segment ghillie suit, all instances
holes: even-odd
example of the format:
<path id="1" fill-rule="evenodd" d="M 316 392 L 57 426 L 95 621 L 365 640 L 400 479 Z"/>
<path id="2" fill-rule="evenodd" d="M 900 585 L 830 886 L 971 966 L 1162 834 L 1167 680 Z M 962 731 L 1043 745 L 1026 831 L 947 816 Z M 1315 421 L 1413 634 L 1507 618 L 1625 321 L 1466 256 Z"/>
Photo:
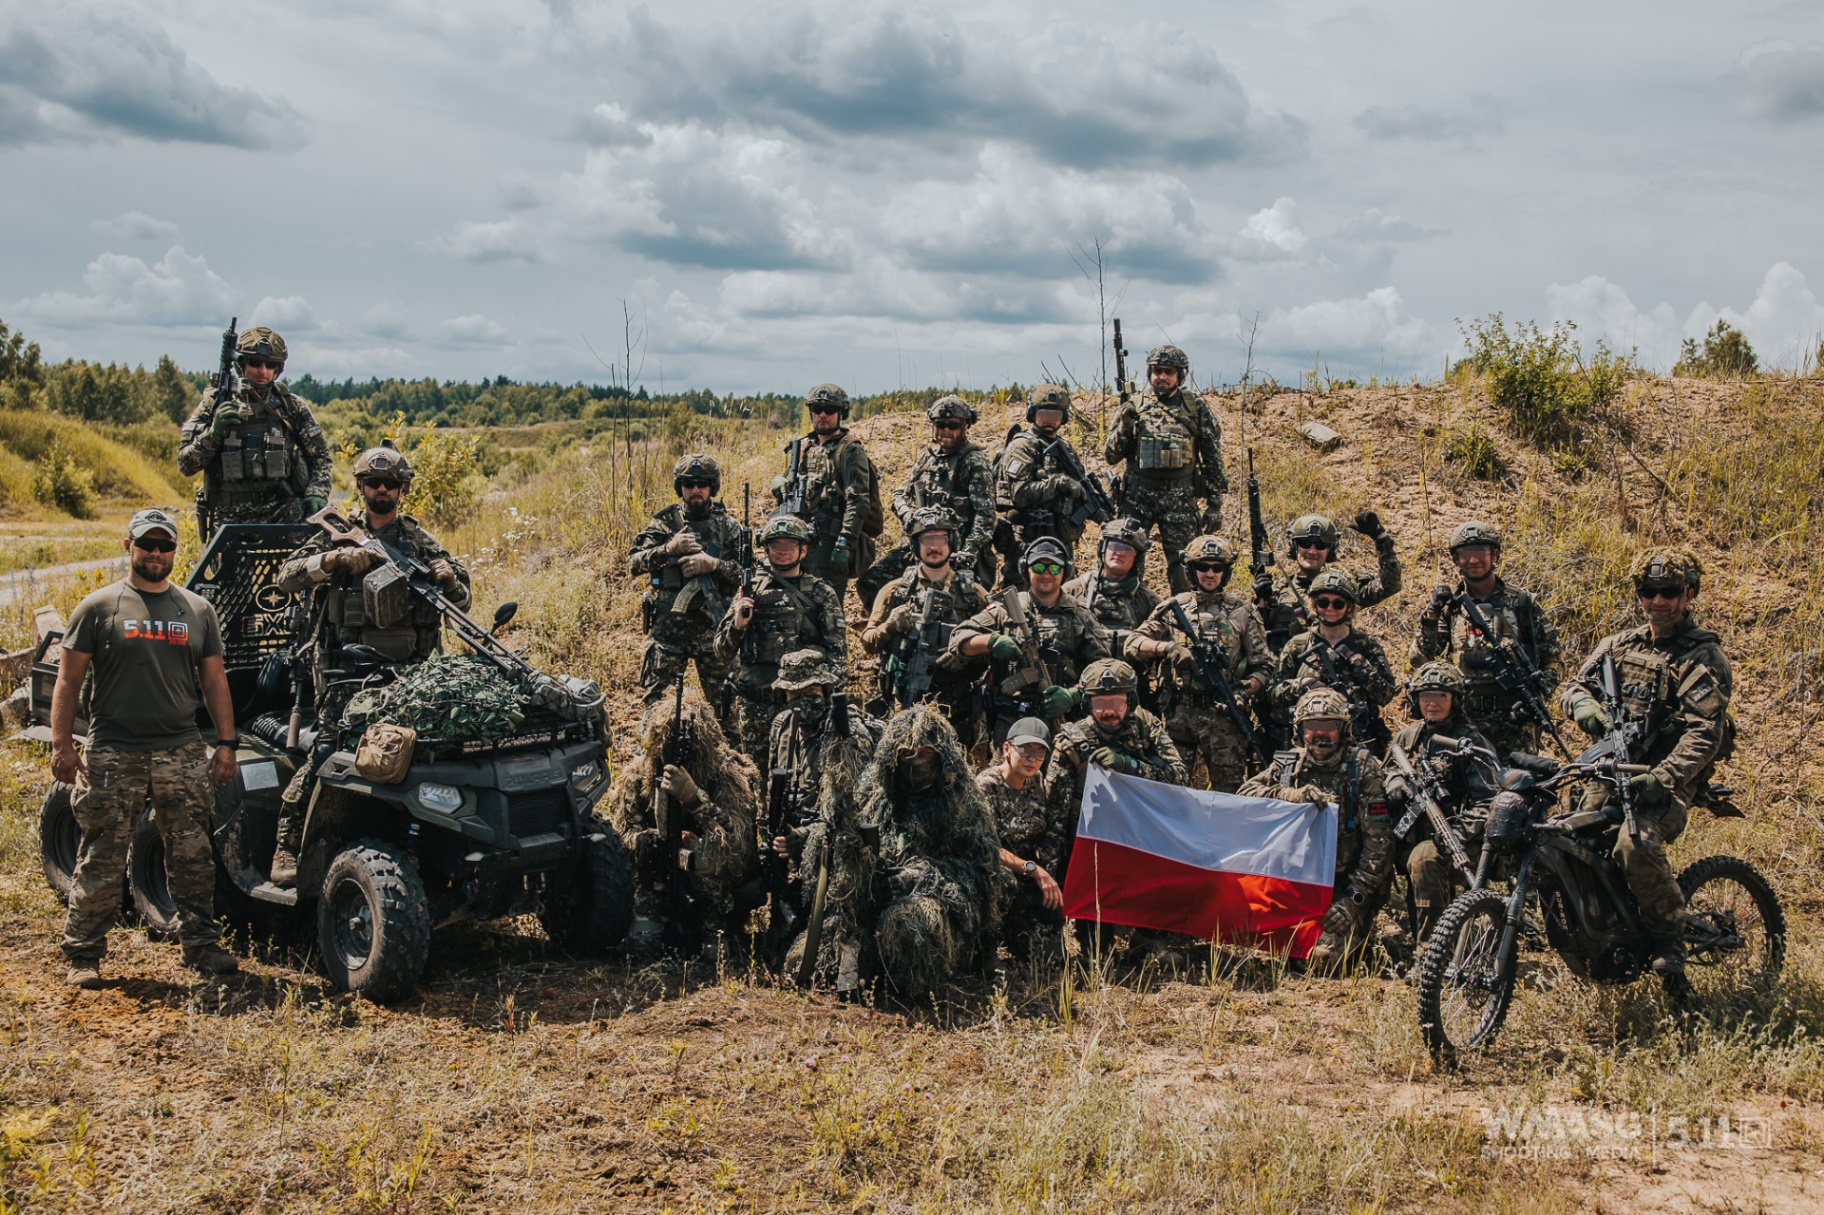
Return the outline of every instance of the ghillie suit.
<path id="1" fill-rule="evenodd" d="M 836 909 L 834 855 L 843 833 L 854 836 L 858 819 L 856 794 L 881 732 L 881 724 L 851 707 L 847 732 L 839 733 L 832 727 L 833 706 L 819 696 L 820 705 L 793 702 L 775 719 L 772 750 L 775 766 L 792 773 L 787 822 L 791 858 L 788 873 L 797 920 L 784 960 L 784 972 L 791 977 L 804 974 L 804 955 L 812 936 L 811 924 L 818 919 L 817 894 L 821 877 L 824 888 L 824 907 L 816 934 L 816 962 L 809 977 L 814 981 L 835 982 L 839 971 L 835 928 L 841 918 Z"/>
<path id="2" fill-rule="evenodd" d="M 912 1001 L 928 995 L 957 973 L 991 960 L 996 927 L 992 888 L 998 868 L 998 844 L 987 802 L 974 780 L 965 751 L 945 716 L 922 704 L 897 715 L 887 725 L 854 793 L 854 821 L 840 823 L 834 837 L 831 896 L 839 991 L 852 990 L 872 975 L 882 975 L 898 999 Z M 915 772 L 918 752 L 927 747 L 935 753 L 925 774 Z"/>
<path id="3" fill-rule="evenodd" d="M 607 798 L 611 820 L 635 854 L 635 921 L 627 937 L 630 950 L 653 950 L 662 938 L 678 941 L 709 929 L 707 944 L 735 908 L 735 891 L 746 881 L 755 863 L 755 821 L 758 774 L 751 762 L 730 747 L 707 702 L 694 690 L 686 690 L 674 740 L 674 700 L 668 696 L 649 704 L 640 734 L 640 754 L 619 772 Z M 661 786 L 668 755 L 677 756 L 677 762 L 695 786 L 693 804 L 681 806 Z M 669 845 L 655 813 L 659 801 L 682 820 Z M 681 869 L 675 851 L 680 831 L 687 831 L 696 838 L 682 846 L 690 852 L 690 869 Z M 673 897 L 666 882 L 681 882 L 681 897 Z"/>

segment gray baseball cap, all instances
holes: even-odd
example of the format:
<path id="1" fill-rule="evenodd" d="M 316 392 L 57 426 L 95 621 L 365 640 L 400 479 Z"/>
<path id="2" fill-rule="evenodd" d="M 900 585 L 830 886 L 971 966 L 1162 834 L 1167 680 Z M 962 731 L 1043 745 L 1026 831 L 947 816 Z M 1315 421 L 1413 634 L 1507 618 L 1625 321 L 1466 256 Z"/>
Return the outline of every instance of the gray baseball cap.
<path id="1" fill-rule="evenodd" d="M 128 534 L 130 539 L 136 539 L 156 530 L 166 531 L 175 541 L 179 534 L 178 524 L 170 514 L 160 508 L 147 508 L 136 513 L 130 521 Z"/>
<path id="2" fill-rule="evenodd" d="M 1017 720 L 1009 730 L 1006 740 L 1016 746 L 1023 746 L 1030 743 L 1037 743 L 1043 745 L 1049 750 L 1051 746 L 1050 730 L 1043 720 L 1032 717 Z"/>

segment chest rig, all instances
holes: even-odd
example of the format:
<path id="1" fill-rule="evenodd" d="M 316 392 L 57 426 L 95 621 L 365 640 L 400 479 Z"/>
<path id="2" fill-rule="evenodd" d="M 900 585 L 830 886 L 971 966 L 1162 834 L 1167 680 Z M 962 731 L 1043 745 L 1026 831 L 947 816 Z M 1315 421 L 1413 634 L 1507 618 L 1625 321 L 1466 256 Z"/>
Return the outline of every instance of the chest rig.
<path id="1" fill-rule="evenodd" d="M 335 574 L 326 591 L 325 618 L 340 644 L 368 645 L 398 662 L 421 661 L 441 645 L 441 619 L 435 608 L 410 591 L 405 575 L 397 568 L 382 564 L 358 579 L 343 573 Z M 420 557 L 419 547 L 410 531 L 398 525 L 376 536 L 394 554 L 409 561 Z"/>
<path id="2" fill-rule="evenodd" d="M 1133 461 L 1135 468 L 1151 480 L 1169 482 L 1181 481 L 1191 478 L 1195 457 L 1195 434 L 1180 410 L 1148 394 L 1140 405 Z"/>
<path id="3" fill-rule="evenodd" d="M 253 419 L 232 426 L 226 434 L 214 461 L 213 478 L 217 504 L 227 506 L 260 500 L 287 481 L 300 457 L 290 430 L 276 415 L 276 393 L 255 404 Z M 221 407 L 232 408 L 232 402 Z"/>

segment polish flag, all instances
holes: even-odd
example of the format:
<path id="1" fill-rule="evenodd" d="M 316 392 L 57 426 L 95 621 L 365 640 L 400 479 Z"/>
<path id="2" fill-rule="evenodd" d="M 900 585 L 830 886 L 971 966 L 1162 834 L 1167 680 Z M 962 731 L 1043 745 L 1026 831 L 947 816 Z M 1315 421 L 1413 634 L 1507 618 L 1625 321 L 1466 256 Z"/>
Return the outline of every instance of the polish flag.
<path id="1" fill-rule="evenodd" d="M 1337 808 L 1190 789 L 1114 773 L 1093 764 L 1087 770 L 1076 838 L 1063 886 L 1064 914 L 1073 918 L 1180 933 L 1305 958 L 1321 934 L 1321 920 L 1331 904 L 1337 841 Z"/>

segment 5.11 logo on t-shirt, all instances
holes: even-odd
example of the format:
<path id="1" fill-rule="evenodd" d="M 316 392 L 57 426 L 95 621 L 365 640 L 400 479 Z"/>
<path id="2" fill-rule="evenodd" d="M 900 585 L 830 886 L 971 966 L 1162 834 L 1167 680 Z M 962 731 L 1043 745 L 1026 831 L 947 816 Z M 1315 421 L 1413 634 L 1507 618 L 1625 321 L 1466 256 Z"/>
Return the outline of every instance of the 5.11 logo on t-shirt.
<path id="1" fill-rule="evenodd" d="M 187 646 L 191 628 L 187 622 L 177 621 L 130 620 L 121 621 L 123 636 L 127 640 L 140 639 L 164 641 L 177 646 Z"/>

